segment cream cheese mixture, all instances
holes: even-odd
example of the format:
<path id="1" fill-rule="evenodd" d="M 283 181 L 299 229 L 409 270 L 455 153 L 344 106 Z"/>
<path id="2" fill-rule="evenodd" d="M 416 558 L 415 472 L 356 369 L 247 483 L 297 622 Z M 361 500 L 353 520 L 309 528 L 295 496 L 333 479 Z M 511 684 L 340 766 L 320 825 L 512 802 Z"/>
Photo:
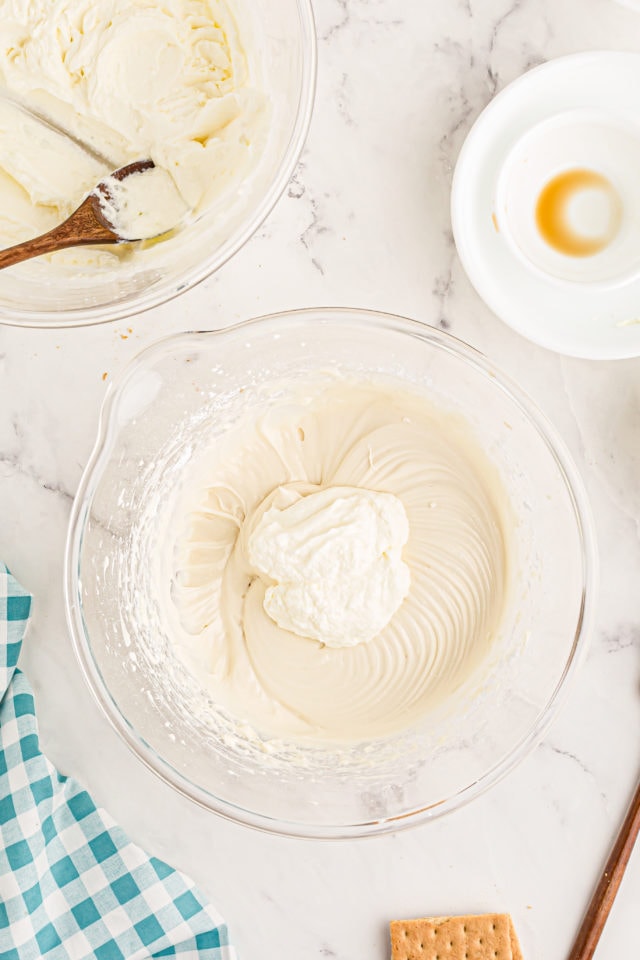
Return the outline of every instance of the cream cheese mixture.
<path id="1" fill-rule="evenodd" d="M 438 410 L 418 394 L 386 385 L 344 380 L 311 386 L 296 398 L 275 400 L 229 428 L 186 478 L 172 521 L 170 576 L 176 652 L 193 674 L 232 715 L 267 737 L 346 741 L 379 737 L 410 726 L 466 680 L 489 650 L 499 628 L 508 584 L 509 508 L 498 475 L 461 417 Z"/>
<path id="2" fill-rule="evenodd" d="M 177 212 L 197 211 L 213 200 L 230 181 L 246 173 L 263 132 L 264 96 L 255 89 L 237 26 L 225 0 L 0 0 L 0 243 L 6 245 L 45 231 L 69 215 L 101 177 L 134 160 L 152 159 L 165 176 L 156 175 L 156 204 L 173 203 Z M 91 147 L 97 156 L 91 157 L 70 139 L 55 132 L 20 110 L 17 100 Z"/>

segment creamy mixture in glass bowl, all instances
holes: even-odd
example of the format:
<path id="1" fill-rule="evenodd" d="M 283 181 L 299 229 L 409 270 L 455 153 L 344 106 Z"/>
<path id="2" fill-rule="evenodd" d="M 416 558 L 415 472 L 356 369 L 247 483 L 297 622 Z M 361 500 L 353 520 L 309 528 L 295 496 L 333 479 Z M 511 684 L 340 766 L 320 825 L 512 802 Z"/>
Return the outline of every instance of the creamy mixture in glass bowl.
<path id="1" fill-rule="evenodd" d="M 190 463 L 158 544 L 158 585 L 174 651 L 214 700 L 270 743 L 275 737 L 314 743 L 352 743 L 385 737 L 414 725 L 463 684 L 492 649 L 507 602 L 513 519 L 503 484 L 463 419 L 432 404 L 422 393 L 383 375 L 350 374 L 337 368 L 312 373 L 307 380 L 277 383 L 242 398 L 244 413 Z"/>
<path id="2" fill-rule="evenodd" d="M 46 231 L 69 215 L 98 181 L 117 168 L 135 160 L 152 158 L 157 170 L 131 178 L 143 189 L 133 192 L 140 209 L 128 211 L 127 226 L 143 223 L 143 207 L 152 202 L 159 214 L 152 224 L 174 228 L 159 238 L 135 244 L 72 249 L 12 267 L 0 273 L 0 309 L 3 321 L 51 326 L 113 319 L 149 308 L 194 285 L 217 268 L 244 243 L 273 206 L 294 169 L 310 120 L 315 78 L 315 38 L 310 0 L 110 0 L 0 1 L 3 28 L 0 43 L 0 245 L 6 246 Z M 145 224 L 137 235 L 147 237 L 155 231 Z"/>
<path id="3" fill-rule="evenodd" d="M 550 722 L 585 644 L 594 599 L 595 551 L 590 516 L 581 484 L 562 442 L 526 397 L 479 354 L 453 338 L 410 320 L 353 310 L 311 310 L 258 319 L 227 330 L 171 338 L 143 352 L 106 396 L 98 442 L 75 501 L 68 538 L 66 594 L 70 626 L 83 671 L 103 710 L 133 751 L 172 786 L 215 812 L 254 826 L 292 835 L 323 837 L 357 836 L 393 830 L 453 810 L 495 782 L 534 746 Z"/>

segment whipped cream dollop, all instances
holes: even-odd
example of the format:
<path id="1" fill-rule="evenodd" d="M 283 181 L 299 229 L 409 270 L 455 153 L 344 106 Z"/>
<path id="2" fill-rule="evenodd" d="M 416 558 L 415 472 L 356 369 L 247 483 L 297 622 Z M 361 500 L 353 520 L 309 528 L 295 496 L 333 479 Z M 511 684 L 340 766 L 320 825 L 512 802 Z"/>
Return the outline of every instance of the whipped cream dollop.
<path id="1" fill-rule="evenodd" d="M 47 229 L 70 214 L 99 179 L 131 161 L 150 159 L 172 180 L 184 209 L 199 210 L 248 171 L 263 136 L 265 97 L 254 88 L 250 67 L 233 14 L 224 0 L 0 0 L 0 210 L 9 206 L 9 215 L 0 215 L 0 242 L 21 240 Z M 3 90 L 91 148 L 105 163 L 83 152 L 72 139 L 57 135 L 28 117 L 12 101 L 1 102 Z"/>
<path id="2" fill-rule="evenodd" d="M 300 636 L 317 640 L 329 647 L 348 647 L 373 640 L 389 622 L 408 594 L 410 581 L 410 571 L 402 559 L 402 550 L 409 537 L 407 515 L 401 502 L 395 495 L 354 488 L 330 487 L 302 498 L 278 490 L 280 503 L 275 503 L 265 512 L 250 536 L 248 543 L 248 556 L 255 568 L 271 582 L 265 592 L 264 609 L 277 625 Z"/>

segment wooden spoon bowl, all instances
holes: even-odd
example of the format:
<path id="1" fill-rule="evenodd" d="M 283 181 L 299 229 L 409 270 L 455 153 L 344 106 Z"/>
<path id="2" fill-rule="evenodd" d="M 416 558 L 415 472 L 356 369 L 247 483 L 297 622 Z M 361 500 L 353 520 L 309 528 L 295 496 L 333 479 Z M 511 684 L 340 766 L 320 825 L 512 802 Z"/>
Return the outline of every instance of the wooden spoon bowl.
<path id="1" fill-rule="evenodd" d="M 131 238 L 125 238 L 119 235 L 114 227 L 105 216 L 101 198 L 109 199 L 109 184 L 101 180 L 76 210 L 61 224 L 49 231 L 30 240 L 19 243 L 0 252 L 0 269 L 13 265 L 22 261 L 70 247 L 94 244 L 113 244 L 127 242 L 136 242 Z M 133 174 L 141 173 L 154 167 L 153 161 L 149 159 L 136 161 L 120 168 L 109 176 L 121 181 Z"/>

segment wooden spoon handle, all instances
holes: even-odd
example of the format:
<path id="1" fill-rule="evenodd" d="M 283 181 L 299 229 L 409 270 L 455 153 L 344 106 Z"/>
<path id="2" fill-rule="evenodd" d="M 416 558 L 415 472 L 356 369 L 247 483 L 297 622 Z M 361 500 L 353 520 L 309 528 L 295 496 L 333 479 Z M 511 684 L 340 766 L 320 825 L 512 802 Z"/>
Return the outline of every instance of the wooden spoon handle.
<path id="1" fill-rule="evenodd" d="M 47 233 L 25 242 L 19 243 L 0 252 L 0 269 L 7 267 L 26 260 L 64 248 L 90 242 L 96 242 L 71 236 L 61 236 L 59 227 Z"/>
<path id="2" fill-rule="evenodd" d="M 595 952 L 599 940 L 617 893 L 640 829 L 640 783 L 638 783 L 634 796 L 586 913 L 568 960 L 591 960 Z"/>
<path id="3" fill-rule="evenodd" d="M 89 196 L 83 203 L 66 221 L 42 235 L 0 251 L 0 269 L 54 251 L 80 245 L 93 244 L 116 243 L 119 239 L 117 235 L 97 219 L 94 208 L 95 199 Z"/>

